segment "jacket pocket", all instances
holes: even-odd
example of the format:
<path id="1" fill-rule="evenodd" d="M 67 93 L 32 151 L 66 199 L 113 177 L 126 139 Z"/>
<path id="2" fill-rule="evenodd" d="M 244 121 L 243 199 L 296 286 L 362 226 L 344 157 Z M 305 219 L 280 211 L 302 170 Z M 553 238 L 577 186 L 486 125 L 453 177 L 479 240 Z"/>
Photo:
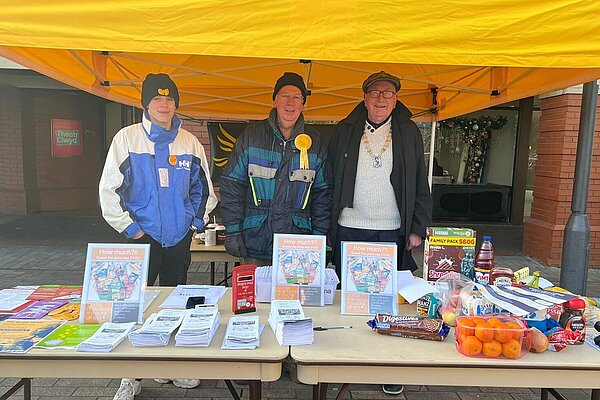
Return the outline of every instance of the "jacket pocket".
<path id="1" fill-rule="evenodd" d="M 290 171 L 289 176 L 289 180 L 293 182 L 296 181 L 310 183 L 314 182 L 316 174 L 316 171 L 312 170 L 299 169 Z"/>
<path id="2" fill-rule="evenodd" d="M 295 189 L 294 190 L 294 204 L 295 208 L 301 210 L 305 209 L 308 204 L 310 194 L 310 190 L 315 179 L 316 173 L 314 170 L 297 169 L 289 171 L 289 179 Z"/>
<path id="3" fill-rule="evenodd" d="M 263 199 L 273 199 L 275 188 L 275 176 L 277 172 L 277 168 L 270 168 L 255 164 L 248 164 L 248 175 L 253 205 L 259 207 Z"/>
<path id="4" fill-rule="evenodd" d="M 295 215 L 292 216 L 292 221 L 295 226 L 300 232 L 301 233 L 311 233 L 312 231 L 312 224 L 310 219 L 306 217 Z"/>
<path id="5" fill-rule="evenodd" d="M 264 223 L 267 217 L 267 215 L 252 215 L 254 216 L 250 216 L 246 217 L 243 223 L 243 230 L 255 228 L 260 228 Z"/>
<path id="6" fill-rule="evenodd" d="M 258 258 L 270 258 L 272 255 L 266 255 L 271 253 L 272 239 L 273 235 L 266 221 L 268 216 L 266 215 L 252 215 L 245 218 L 243 224 L 242 231 L 242 235 L 248 254 L 253 257 L 258 256 Z"/>
<path id="7" fill-rule="evenodd" d="M 266 167 L 255 164 L 248 164 L 248 176 L 251 177 L 267 179 L 272 179 L 275 177 L 277 169 L 273 168 Z"/>

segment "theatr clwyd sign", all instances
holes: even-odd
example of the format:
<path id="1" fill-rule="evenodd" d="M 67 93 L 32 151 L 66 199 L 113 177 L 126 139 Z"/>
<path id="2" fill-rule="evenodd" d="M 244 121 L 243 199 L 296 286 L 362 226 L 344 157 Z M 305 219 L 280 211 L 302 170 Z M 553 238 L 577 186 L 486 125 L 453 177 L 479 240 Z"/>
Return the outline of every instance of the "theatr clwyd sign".
<path id="1" fill-rule="evenodd" d="M 64 157 L 83 156 L 83 141 L 82 122 L 78 120 L 56 119 L 51 119 L 52 143 L 52 156 L 57 157 Z"/>

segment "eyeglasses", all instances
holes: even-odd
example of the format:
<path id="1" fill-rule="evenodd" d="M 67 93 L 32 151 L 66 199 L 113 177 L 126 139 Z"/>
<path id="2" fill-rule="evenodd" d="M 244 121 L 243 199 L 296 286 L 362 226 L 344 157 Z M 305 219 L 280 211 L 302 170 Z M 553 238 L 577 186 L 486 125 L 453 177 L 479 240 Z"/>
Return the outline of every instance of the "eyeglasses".
<path id="1" fill-rule="evenodd" d="M 386 99 L 390 99 L 396 96 L 396 92 L 392 91 L 371 90 L 367 92 L 371 98 L 378 98 L 381 94 Z"/>
<path id="2" fill-rule="evenodd" d="M 295 103 L 302 103 L 304 99 L 302 95 L 293 95 L 285 93 L 277 96 L 280 98 L 285 102 L 287 102 L 290 100 L 291 100 Z"/>

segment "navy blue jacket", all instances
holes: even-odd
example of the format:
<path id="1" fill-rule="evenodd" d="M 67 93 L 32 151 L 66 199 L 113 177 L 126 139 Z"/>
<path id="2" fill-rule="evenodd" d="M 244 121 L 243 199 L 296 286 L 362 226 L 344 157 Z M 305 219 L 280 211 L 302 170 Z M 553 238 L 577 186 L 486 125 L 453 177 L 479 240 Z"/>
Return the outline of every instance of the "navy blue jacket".
<path id="1" fill-rule="evenodd" d="M 229 234 L 241 232 L 249 258 L 272 259 L 273 233 L 326 235 L 329 231 L 332 189 L 332 179 L 329 165 L 327 161 L 327 152 L 321 141 L 319 133 L 313 128 L 304 124 L 302 114 L 297 122 L 289 139 L 285 140 L 278 129 L 276 110 L 272 109 L 268 119 L 252 123 L 247 127 L 237 141 L 233 153 L 221 178 L 220 194 L 223 221 Z M 300 153 L 293 141 L 299 133 L 305 133 L 311 137 L 312 144 L 308 151 L 309 169 L 300 169 Z"/>

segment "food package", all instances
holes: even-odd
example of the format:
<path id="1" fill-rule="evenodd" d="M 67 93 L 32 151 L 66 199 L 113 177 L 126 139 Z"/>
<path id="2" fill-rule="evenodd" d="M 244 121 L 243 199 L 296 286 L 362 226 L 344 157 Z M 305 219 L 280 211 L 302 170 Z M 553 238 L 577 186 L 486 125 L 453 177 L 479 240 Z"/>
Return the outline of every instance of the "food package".
<path id="1" fill-rule="evenodd" d="M 424 244 L 423 277 L 427 282 L 436 282 L 448 272 L 454 272 L 461 273 L 471 280 L 473 276 L 476 242 L 476 233 L 473 229 L 463 228 L 439 227 L 428 227 L 426 231 L 426 238 Z"/>
<path id="2" fill-rule="evenodd" d="M 460 315 L 459 298 L 461 291 L 467 286 L 472 285 L 471 281 L 459 273 L 453 272 L 449 272 L 440 278 L 436 284 L 436 289 L 435 296 L 440 300 L 439 313 L 445 323 L 451 326 L 455 326 L 455 320 L 457 315 Z"/>
<path id="3" fill-rule="evenodd" d="M 482 315 L 491 314 L 498 311 L 495 308 L 494 304 L 485 298 L 473 283 L 469 283 L 460 291 L 457 307 L 460 315 Z"/>
<path id="4" fill-rule="evenodd" d="M 374 319 L 367 322 L 368 325 L 379 334 L 393 336 L 408 338 L 438 341 L 444 341 L 450 330 L 449 326 L 439 319 L 427 318 L 405 315 L 377 314 Z"/>
<path id="5" fill-rule="evenodd" d="M 501 314 L 491 314 L 493 315 L 470 316 L 458 316 L 455 331 L 456 349 L 465 356 L 474 357 L 517 359 L 529 352 L 530 348 L 530 341 L 525 321 L 519 317 Z"/>

